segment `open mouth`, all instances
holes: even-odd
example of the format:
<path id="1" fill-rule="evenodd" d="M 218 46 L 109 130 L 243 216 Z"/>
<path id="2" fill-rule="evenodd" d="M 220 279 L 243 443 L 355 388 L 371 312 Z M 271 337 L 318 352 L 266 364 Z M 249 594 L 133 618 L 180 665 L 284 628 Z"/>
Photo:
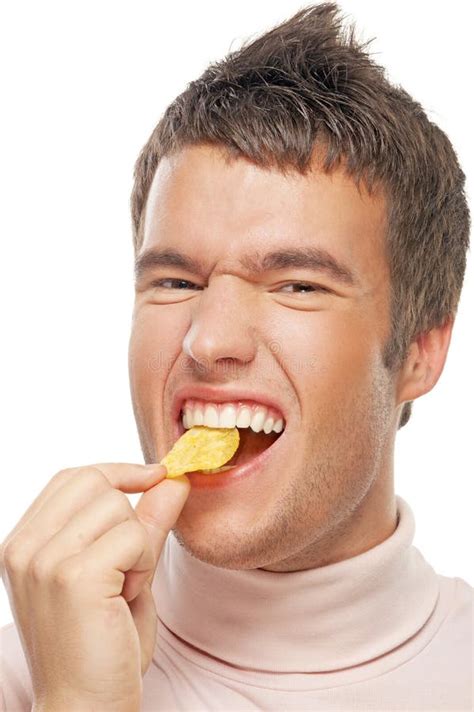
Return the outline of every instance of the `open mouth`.
<path id="1" fill-rule="evenodd" d="M 260 456 L 263 452 L 269 449 L 283 434 L 285 427 L 285 422 L 281 414 L 276 411 L 253 404 L 240 403 L 238 408 L 233 411 L 227 406 L 227 414 L 232 413 L 229 420 L 221 416 L 225 412 L 226 404 L 215 407 L 214 419 L 207 420 L 205 409 L 199 410 L 201 404 L 194 402 L 190 404 L 186 403 L 179 413 L 178 418 L 178 437 L 195 425 L 207 425 L 211 427 L 236 427 L 239 431 L 239 447 L 230 460 L 221 467 L 210 470 L 200 470 L 205 474 L 211 474 L 241 467 Z"/>
<path id="2" fill-rule="evenodd" d="M 262 453 L 263 451 L 267 449 L 280 437 L 282 433 L 273 433 L 266 434 L 262 432 L 257 433 L 248 428 L 238 428 L 240 439 L 239 446 L 236 452 L 230 461 L 228 461 L 224 467 L 235 466 L 241 466 L 245 464 Z"/>

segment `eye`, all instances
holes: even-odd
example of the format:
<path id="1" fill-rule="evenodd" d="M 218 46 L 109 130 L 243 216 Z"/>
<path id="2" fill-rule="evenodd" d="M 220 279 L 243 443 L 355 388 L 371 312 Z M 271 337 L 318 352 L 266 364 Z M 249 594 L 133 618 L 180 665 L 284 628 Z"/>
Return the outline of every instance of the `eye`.
<path id="1" fill-rule="evenodd" d="M 322 286 L 314 284 L 310 284 L 301 282 L 295 282 L 283 286 L 279 289 L 285 289 L 288 287 L 294 287 L 301 288 L 302 291 L 291 292 L 289 293 L 294 293 L 301 294 L 311 292 L 329 292 L 330 290 Z"/>
<path id="2" fill-rule="evenodd" d="M 150 283 L 150 287 L 158 288 L 162 288 L 166 290 L 172 289 L 176 289 L 182 291 L 187 289 L 187 285 L 193 285 L 197 289 L 202 289 L 190 281 L 181 279 L 173 278 L 164 278 L 162 279 L 155 280 Z M 166 283 L 171 283 L 172 286 L 166 286 L 165 282 Z"/>

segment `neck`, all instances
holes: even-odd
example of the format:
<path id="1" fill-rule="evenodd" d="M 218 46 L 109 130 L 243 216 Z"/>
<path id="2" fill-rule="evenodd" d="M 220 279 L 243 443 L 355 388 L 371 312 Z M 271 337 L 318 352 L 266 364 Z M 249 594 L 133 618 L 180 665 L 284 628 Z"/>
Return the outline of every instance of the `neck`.
<path id="1" fill-rule="evenodd" d="M 164 627 L 192 649 L 246 669 L 291 672 L 329 672 L 359 665 L 395 650 L 422 628 L 432 613 L 439 595 L 439 583 L 435 572 L 412 544 L 415 527 L 413 513 L 405 501 L 397 497 L 397 512 L 400 516 L 396 530 L 382 542 L 363 552 L 347 558 L 349 551 L 338 550 L 344 557 L 339 562 L 284 574 L 258 569 L 242 570 L 222 569 L 196 559 L 183 548 L 172 534 L 168 537 L 157 567 L 153 583 L 153 594 L 158 616 Z"/>
<path id="2" fill-rule="evenodd" d="M 273 572 L 296 572 L 325 566 L 348 559 L 363 553 L 383 542 L 394 533 L 398 523 L 397 507 L 393 479 L 393 468 L 388 468 L 389 475 L 378 476 L 373 485 L 357 506 L 344 517 L 329 527 L 308 546 L 290 557 L 261 567 L 262 570 Z"/>

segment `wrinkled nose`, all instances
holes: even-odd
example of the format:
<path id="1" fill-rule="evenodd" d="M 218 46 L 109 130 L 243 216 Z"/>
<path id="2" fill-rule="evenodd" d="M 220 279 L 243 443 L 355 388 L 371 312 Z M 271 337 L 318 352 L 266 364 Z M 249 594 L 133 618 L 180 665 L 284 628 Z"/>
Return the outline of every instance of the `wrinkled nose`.
<path id="1" fill-rule="evenodd" d="M 183 351 L 201 371 L 214 371 L 226 368 L 238 368 L 250 362 L 254 357 L 256 352 L 255 329 L 255 305 L 251 295 L 245 295 L 243 288 L 236 284 L 237 279 L 229 275 L 222 275 L 213 279 L 211 283 L 202 293 L 193 311 L 191 325 L 183 341 Z"/>

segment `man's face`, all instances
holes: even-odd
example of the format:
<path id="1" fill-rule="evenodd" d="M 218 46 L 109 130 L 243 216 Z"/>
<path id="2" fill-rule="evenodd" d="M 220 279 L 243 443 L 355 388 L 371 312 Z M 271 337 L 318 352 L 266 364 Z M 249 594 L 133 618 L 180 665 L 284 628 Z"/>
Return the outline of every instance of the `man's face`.
<path id="1" fill-rule="evenodd" d="M 212 564 L 230 568 L 256 568 L 287 560 L 322 561 L 318 541 L 331 561 L 328 545 L 344 530 L 362 502 L 370 502 L 375 516 L 389 490 L 395 425 L 395 387 L 381 363 L 382 348 L 389 334 L 389 277 L 384 251 L 386 209 L 383 196 L 370 196 L 340 170 L 328 176 L 317 170 L 306 177 L 259 168 L 244 159 L 227 160 L 217 147 L 194 146 L 160 162 L 147 203 L 141 256 L 150 249 L 176 251 L 202 264 L 202 275 L 181 267 L 155 264 L 138 276 L 130 346 L 130 381 L 136 419 L 146 462 L 159 462 L 177 439 L 177 424 L 172 412 L 175 393 L 184 386 L 210 386 L 224 392 L 231 388 L 266 395 L 280 405 L 287 424 L 265 463 L 246 478 L 229 479 L 223 487 L 193 487 L 175 528 L 178 539 L 193 555 Z M 326 270 L 275 262 L 256 272 L 256 255 L 309 249 L 326 251 L 353 274 L 353 282 Z M 207 478 L 226 478 L 212 473 Z"/>

